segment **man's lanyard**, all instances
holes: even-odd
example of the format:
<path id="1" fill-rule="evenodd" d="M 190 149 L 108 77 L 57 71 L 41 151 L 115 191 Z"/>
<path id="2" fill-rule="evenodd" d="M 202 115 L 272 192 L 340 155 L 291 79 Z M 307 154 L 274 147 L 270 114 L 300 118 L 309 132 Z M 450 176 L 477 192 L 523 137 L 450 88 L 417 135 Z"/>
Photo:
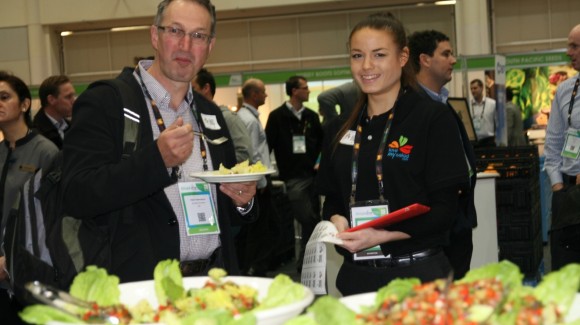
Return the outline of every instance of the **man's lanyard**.
<path id="1" fill-rule="evenodd" d="M 573 89 L 570 101 L 568 112 L 568 123 L 570 127 L 571 125 L 571 115 L 573 108 L 573 104 L 574 106 L 575 99 L 580 83 L 580 76 L 579 76 L 576 81 Z"/>
<path id="2" fill-rule="evenodd" d="M 382 180 L 383 176 L 382 159 L 388 136 L 394 115 L 396 102 L 388 117 L 377 153 L 375 165 L 379 191 L 379 199 L 384 202 L 384 188 Z M 355 141 L 353 148 L 352 177 L 352 183 L 350 201 L 351 205 L 355 203 L 356 186 L 358 174 L 358 159 L 362 135 L 362 119 L 363 113 L 366 108 L 366 104 L 362 111 L 356 130 Z"/>
<path id="3" fill-rule="evenodd" d="M 482 103 L 483 107 L 482 106 L 482 111 L 480 115 L 480 120 L 483 119 L 485 109 L 485 105 L 486 101 L 485 98 Z M 473 114 L 471 115 L 475 115 L 475 109 L 476 108 L 472 107 L 473 111 Z M 474 101 L 475 105 L 476 104 L 478 103 Z"/>
<path id="4" fill-rule="evenodd" d="M 166 128 L 164 121 L 155 100 L 152 97 L 143 81 L 139 67 L 138 65 L 135 70 L 139 78 L 140 83 L 145 94 L 151 103 L 151 107 L 159 130 L 161 134 Z M 203 140 L 200 136 L 200 149 L 201 155 L 203 162 L 203 170 L 206 171 L 208 170 L 207 159 L 207 151 Z M 184 99 L 189 105 L 193 115 L 194 119 L 197 123 L 200 131 L 203 132 L 203 129 L 199 122 L 199 117 L 198 117 L 194 108 L 194 101 L 188 102 L 186 94 Z M 177 178 L 181 179 L 181 171 L 179 166 L 173 166 L 171 176 L 173 178 L 177 177 Z"/>

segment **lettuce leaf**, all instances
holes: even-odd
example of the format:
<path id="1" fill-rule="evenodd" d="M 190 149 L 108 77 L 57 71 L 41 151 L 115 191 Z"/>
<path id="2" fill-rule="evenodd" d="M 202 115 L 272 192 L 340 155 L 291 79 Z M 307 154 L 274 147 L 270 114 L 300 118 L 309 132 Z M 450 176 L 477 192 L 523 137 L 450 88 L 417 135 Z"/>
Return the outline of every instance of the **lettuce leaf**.
<path id="1" fill-rule="evenodd" d="M 332 296 L 322 296 L 315 301 L 314 304 L 307 308 L 308 313 L 312 313 L 317 324 L 348 325 L 355 324 L 356 313 L 343 304 L 336 298 Z"/>
<path id="2" fill-rule="evenodd" d="M 522 286 L 522 281 L 524 276 L 520 271 L 518 266 L 507 260 L 500 261 L 502 262 L 488 264 L 478 268 L 470 270 L 463 278 L 457 281 L 457 283 L 468 283 L 483 279 L 495 278 L 500 280 L 503 284 L 505 288 L 514 289 Z"/>
<path id="3" fill-rule="evenodd" d="M 563 314 L 567 314 L 570 307 L 580 286 L 580 264 L 568 264 L 559 270 L 550 273 L 544 276 L 542 280 L 533 291 L 533 295 L 545 305 L 553 304 L 557 305 L 559 310 L 561 310 Z"/>
<path id="4" fill-rule="evenodd" d="M 375 302 L 374 309 L 380 308 L 385 300 L 391 298 L 395 298 L 399 302 L 409 295 L 413 290 L 414 287 L 421 284 L 421 281 L 417 278 L 405 278 L 401 279 L 396 279 L 390 282 L 385 286 L 378 290 L 377 294 L 375 298 Z"/>
<path id="5" fill-rule="evenodd" d="M 302 285 L 293 281 L 290 277 L 284 274 L 278 274 L 270 285 L 266 296 L 257 308 L 253 309 L 256 311 L 268 309 L 300 301 L 304 298 L 306 294 Z"/>
<path id="6" fill-rule="evenodd" d="M 178 260 L 165 260 L 158 263 L 154 270 L 154 280 L 157 299 L 160 305 L 164 305 L 168 302 L 175 302 L 176 300 L 185 296 L 185 291 L 183 285 L 183 278 L 180 269 Z"/>
<path id="7" fill-rule="evenodd" d="M 34 305 L 24 308 L 19 314 L 21 319 L 30 324 L 45 324 L 56 321 L 66 323 L 73 323 L 77 324 L 81 323 L 85 323 L 78 318 L 57 309 L 44 305 Z"/>
<path id="8" fill-rule="evenodd" d="M 119 277 L 112 275 L 108 275 L 107 270 L 93 266 L 87 266 L 86 271 L 79 273 L 74 279 L 70 289 L 70 294 L 75 297 L 88 302 L 95 302 L 101 306 L 109 306 L 121 303 L 120 302 Z"/>

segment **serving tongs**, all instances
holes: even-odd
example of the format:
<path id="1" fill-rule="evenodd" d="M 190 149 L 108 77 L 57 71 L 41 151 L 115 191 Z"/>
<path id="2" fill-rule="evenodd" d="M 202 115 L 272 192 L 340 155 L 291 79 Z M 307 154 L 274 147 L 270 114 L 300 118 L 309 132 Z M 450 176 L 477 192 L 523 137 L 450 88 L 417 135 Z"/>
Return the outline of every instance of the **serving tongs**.
<path id="1" fill-rule="evenodd" d="M 25 285 L 26 290 L 31 293 L 34 298 L 40 302 L 57 309 L 74 317 L 79 318 L 79 322 L 84 322 L 92 324 L 109 324 L 116 325 L 121 323 L 118 317 L 111 315 L 100 309 L 95 312 L 95 309 L 91 303 L 70 295 L 66 292 L 45 284 L 35 281 L 33 282 L 30 282 Z M 94 311 L 88 319 L 81 320 L 79 316 L 84 314 L 89 310 Z"/>
<path id="2" fill-rule="evenodd" d="M 222 136 L 218 138 L 214 139 L 211 139 L 207 137 L 204 133 L 196 131 L 193 131 L 194 134 L 199 136 L 206 141 L 211 144 L 215 145 L 219 145 L 229 140 L 227 137 Z"/>

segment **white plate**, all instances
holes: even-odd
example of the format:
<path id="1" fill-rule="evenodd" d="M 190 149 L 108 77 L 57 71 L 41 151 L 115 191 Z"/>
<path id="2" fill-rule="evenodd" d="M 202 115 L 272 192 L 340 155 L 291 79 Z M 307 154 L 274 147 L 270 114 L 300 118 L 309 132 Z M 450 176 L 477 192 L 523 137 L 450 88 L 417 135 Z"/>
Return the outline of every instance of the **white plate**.
<path id="1" fill-rule="evenodd" d="M 272 174 L 276 172 L 275 170 L 266 170 L 268 171 L 254 173 L 240 174 L 229 174 L 225 175 L 221 174 L 217 174 L 217 171 L 194 172 L 189 175 L 192 177 L 201 179 L 209 183 L 224 183 L 241 182 L 258 181 L 262 176 Z"/>
<path id="2" fill-rule="evenodd" d="M 352 310 L 358 313 L 361 312 L 361 307 L 373 306 L 375 301 L 376 292 L 369 292 L 371 293 L 366 293 L 344 297 L 339 299 L 341 302 Z M 580 294 L 576 294 L 575 298 L 565 319 L 565 322 L 570 322 L 580 319 Z"/>
<path id="3" fill-rule="evenodd" d="M 300 301 L 290 304 L 262 311 L 258 311 L 254 313 L 257 319 L 257 325 L 281 325 L 300 314 L 314 299 L 314 295 L 310 289 L 303 287 L 305 291 L 305 297 Z M 124 283 L 119 285 L 120 293 L 120 301 L 127 306 L 132 306 L 138 303 L 141 299 L 146 299 L 154 309 L 158 306 L 153 280 Z M 229 276 L 224 279 L 229 280 L 240 285 L 248 285 L 258 290 L 258 299 L 259 301 L 265 298 L 269 287 L 274 279 L 268 278 L 233 276 Z M 183 278 L 183 284 L 185 289 L 196 288 L 200 288 L 207 282 L 208 276 L 203 277 L 189 277 Z M 65 325 L 64 323 L 56 322 L 50 322 L 49 325 Z M 143 324 L 146 325 L 162 325 L 157 323 L 155 324 Z"/>

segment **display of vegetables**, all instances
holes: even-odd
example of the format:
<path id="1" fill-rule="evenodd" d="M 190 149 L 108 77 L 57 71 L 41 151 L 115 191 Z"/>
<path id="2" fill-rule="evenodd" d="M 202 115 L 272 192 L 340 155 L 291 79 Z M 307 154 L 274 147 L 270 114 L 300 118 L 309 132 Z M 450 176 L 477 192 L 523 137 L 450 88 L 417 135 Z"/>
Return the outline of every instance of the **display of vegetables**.
<path id="1" fill-rule="evenodd" d="M 547 274 L 535 288 L 522 285 L 523 276 L 516 265 L 508 261 L 496 262 L 468 272 L 464 278 L 449 284 L 443 279 L 421 284 L 416 278 L 394 280 L 376 293 L 375 305 L 364 307 L 357 313 L 341 303 L 338 299 L 331 297 L 320 298 L 307 310 L 307 314 L 290 321 L 286 325 L 313 325 L 331 324 L 335 325 L 396 324 L 498 324 L 502 325 L 543 324 L 565 324 L 565 318 L 580 286 L 580 264 L 570 264 L 558 271 Z M 580 324 L 579 319 L 572 324 Z"/>

